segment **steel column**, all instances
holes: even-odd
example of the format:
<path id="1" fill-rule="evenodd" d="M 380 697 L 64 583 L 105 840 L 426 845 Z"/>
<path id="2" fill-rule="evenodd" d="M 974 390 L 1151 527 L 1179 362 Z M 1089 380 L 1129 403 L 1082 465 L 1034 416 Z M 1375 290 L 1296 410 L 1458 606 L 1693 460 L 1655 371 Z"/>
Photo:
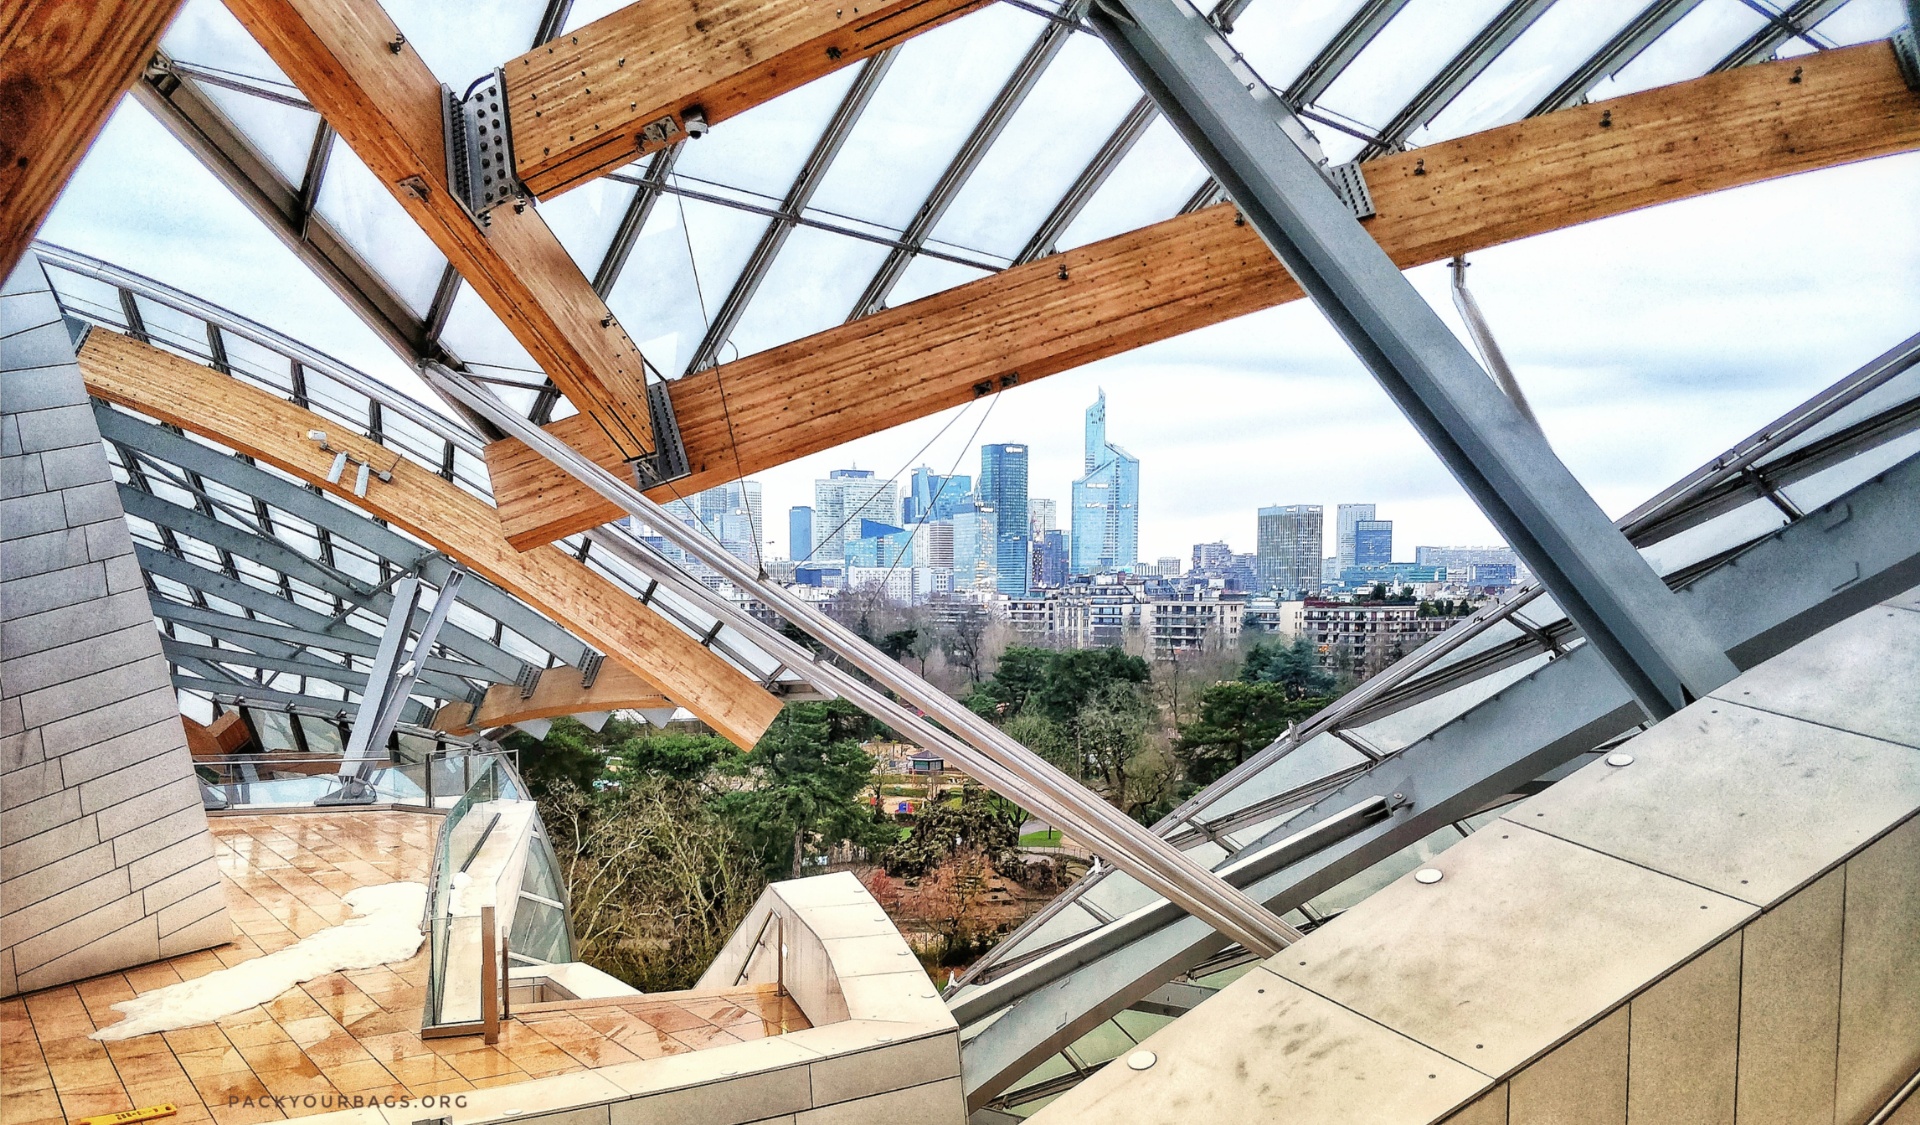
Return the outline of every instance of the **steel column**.
<path id="1" fill-rule="evenodd" d="M 1242 63 L 1212 26 L 1184 0 L 1099 0 L 1089 18 L 1264 239 L 1496 526 L 1651 714 L 1664 717 L 1733 677 L 1734 670 L 1563 464 L 1363 228 L 1288 134 L 1299 127 L 1282 101 Z"/>

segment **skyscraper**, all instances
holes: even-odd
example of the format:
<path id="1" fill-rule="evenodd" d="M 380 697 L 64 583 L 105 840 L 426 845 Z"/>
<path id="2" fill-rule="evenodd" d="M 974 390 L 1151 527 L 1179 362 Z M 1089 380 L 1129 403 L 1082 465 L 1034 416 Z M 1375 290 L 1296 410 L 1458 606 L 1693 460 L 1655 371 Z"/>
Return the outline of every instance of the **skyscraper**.
<path id="1" fill-rule="evenodd" d="M 1335 573 L 1356 565 L 1355 529 L 1357 522 L 1364 520 L 1370 521 L 1376 519 L 1376 505 L 1371 503 L 1337 504 L 1336 564 Z"/>
<path id="2" fill-rule="evenodd" d="M 909 524 L 931 519 L 949 519 L 968 499 L 973 487 L 972 479 L 966 475 L 941 476 L 924 465 L 913 471 L 901 516 Z"/>
<path id="3" fill-rule="evenodd" d="M 1266 590 L 1311 593 L 1319 592 L 1321 585 L 1323 510 L 1318 504 L 1261 507 L 1258 512 L 1257 545 L 1257 568 L 1260 585 Z"/>
<path id="4" fill-rule="evenodd" d="M 1031 539 L 1028 522 L 1028 447 L 1023 444 L 990 444 L 982 447 L 979 498 L 982 505 L 992 506 L 996 513 L 996 543 L 994 551 L 998 592 L 1012 596 L 1025 596 L 1029 588 Z"/>
<path id="5" fill-rule="evenodd" d="M 830 564 L 843 561 L 845 543 L 858 537 L 858 521 L 863 518 L 885 523 L 897 523 L 901 508 L 897 486 L 891 481 L 879 481 L 869 470 L 844 469 L 830 471 L 828 479 L 815 481 L 812 560 Z"/>
<path id="6" fill-rule="evenodd" d="M 1029 497 L 1029 525 L 1034 540 L 1039 541 L 1045 532 L 1056 530 L 1058 526 L 1057 517 L 1057 504 L 1055 500 L 1048 498 Z"/>
<path id="7" fill-rule="evenodd" d="M 1085 476 L 1072 485 L 1070 567 L 1075 574 L 1132 567 L 1138 560 L 1139 460 L 1106 439 L 1106 401 L 1102 390 L 1095 403 L 1087 409 L 1085 417 Z"/>
<path id="8" fill-rule="evenodd" d="M 796 561 L 805 559 L 811 550 L 813 543 L 813 521 L 814 509 L 808 506 L 794 506 L 789 511 L 789 557 Z"/>
<path id="9" fill-rule="evenodd" d="M 1385 566 L 1392 564 L 1392 521 L 1367 519 L 1355 522 L 1353 536 L 1353 565 L 1358 567 Z"/>

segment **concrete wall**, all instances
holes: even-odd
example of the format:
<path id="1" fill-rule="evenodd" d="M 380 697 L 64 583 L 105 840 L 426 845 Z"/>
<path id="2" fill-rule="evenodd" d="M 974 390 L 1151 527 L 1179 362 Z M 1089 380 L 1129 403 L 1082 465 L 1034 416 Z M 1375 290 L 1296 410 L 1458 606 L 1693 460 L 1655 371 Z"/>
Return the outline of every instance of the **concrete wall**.
<path id="1" fill-rule="evenodd" d="M 28 991 L 226 942 L 231 937 L 226 901 L 173 690 L 116 490 L 65 327 L 40 268 L 30 256 L 0 290 L 0 996 Z"/>
<path id="2" fill-rule="evenodd" d="M 1043 1125 L 1201 1120 L 1370 1125 L 1863 1125 L 1920 1067 L 1920 601 L 1912 592 L 1867 610 L 1761 665 L 1490 823 L 1428 863 L 1427 883 L 1410 873 L 1259 966 L 1034 1116 Z"/>

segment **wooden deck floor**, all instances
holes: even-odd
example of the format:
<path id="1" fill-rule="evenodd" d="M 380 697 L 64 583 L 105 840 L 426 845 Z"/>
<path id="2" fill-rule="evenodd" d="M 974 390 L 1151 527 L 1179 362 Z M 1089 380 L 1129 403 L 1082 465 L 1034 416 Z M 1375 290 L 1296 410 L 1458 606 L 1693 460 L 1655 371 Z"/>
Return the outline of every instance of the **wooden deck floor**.
<path id="1" fill-rule="evenodd" d="M 0 1125 L 44 1125 L 165 1102 L 181 1107 L 165 1125 L 242 1125 L 335 1110 L 338 1098 L 450 1094 L 773 1035 L 808 1026 L 792 1001 L 766 989 L 748 988 L 717 994 L 656 994 L 610 1004 L 547 1006 L 504 1024 L 497 1047 L 475 1037 L 423 1040 L 418 1036 L 427 982 L 427 947 L 406 962 L 370 970 L 328 974 L 294 988 L 273 1001 L 207 1025 L 102 1044 L 87 1036 L 122 1017 L 110 1004 L 179 980 L 192 979 L 280 948 L 351 916 L 341 897 L 357 887 L 399 880 L 427 881 L 438 816 L 383 810 L 215 817 L 212 824 L 237 933 L 229 945 L 0 1002 Z"/>

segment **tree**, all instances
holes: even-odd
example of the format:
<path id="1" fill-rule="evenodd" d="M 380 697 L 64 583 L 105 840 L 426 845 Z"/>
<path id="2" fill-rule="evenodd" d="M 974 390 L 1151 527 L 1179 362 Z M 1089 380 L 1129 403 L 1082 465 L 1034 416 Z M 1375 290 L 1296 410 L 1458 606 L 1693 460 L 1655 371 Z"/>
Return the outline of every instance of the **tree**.
<path id="1" fill-rule="evenodd" d="M 1242 667 L 1241 680 L 1251 683 L 1276 683 L 1285 688 L 1289 698 L 1302 699 L 1325 696 L 1334 693 L 1335 678 L 1320 666 L 1315 647 L 1304 637 L 1299 637 L 1289 644 L 1278 642 L 1260 642 L 1249 649 Z"/>
<path id="2" fill-rule="evenodd" d="M 967 672 L 968 684 L 978 684 L 981 679 L 981 669 L 985 654 L 985 637 L 989 619 L 983 608 L 970 606 L 962 609 L 953 622 L 940 632 L 939 641 L 943 653 L 951 665 Z"/>
<path id="3" fill-rule="evenodd" d="M 830 703 L 797 703 L 786 706 L 751 752 L 728 763 L 728 772 L 749 780 L 750 785 L 720 794 L 717 803 L 770 878 L 800 876 L 809 840 L 816 838 L 830 844 L 845 840 L 866 847 L 892 831 L 877 822 L 871 810 L 859 800 L 873 773 L 873 761 L 859 742 L 877 724 L 849 705 L 837 700 Z"/>
<path id="4" fill-rule="evenodd" d="M 920 877 L 962 850 L 972 850 L 987 858 L 996 868 L 1011 869 L 1017 855 L 1021 817 L 1012 804 L 972 785 L 963 788 L 958 805 L 931 803 L 916 817 L 908 835 L 886 851 L 881 862 L 891 876 Z"/>
<path id="5" fill-rule="evenodd" d="M 589 791 L 601 777 L 610 744 L 636 734 L 635 725 L 611 716 L 599 733 L 568 717 L 554 719 L 544 738 L 538 738 L 517 729 L 501 740 L 502 747 L 517 753 L 519 772 L 536 798 L 543 797 L 562 785 Z"/>
<path id="6" fill-rule="evenodd" d="M 730 823 L 716 812 L 700 786 L 664 777 L 637 775 L 626 778 L 620 787 L 597 792 L 558 782 L 541 802 L 542 818 L 567 880 L 577 957 L 647 992 L 691 988 L 763 890 L 766 881 Z"/>
<path id="7" fill-rule="evenodd" d="M 1183 766 L 1188 780 L 1205 786 L 1277 739 L 1289 722 L 1309 717 L 1329 701 L 1324 698 L 1295 699 L 1284 685 L 1272 681 L 1248 683 L 1227 681 L 1213 684 L 1202 693 L 1199 719 L 1182 728 L 1173 752 Z"/>

